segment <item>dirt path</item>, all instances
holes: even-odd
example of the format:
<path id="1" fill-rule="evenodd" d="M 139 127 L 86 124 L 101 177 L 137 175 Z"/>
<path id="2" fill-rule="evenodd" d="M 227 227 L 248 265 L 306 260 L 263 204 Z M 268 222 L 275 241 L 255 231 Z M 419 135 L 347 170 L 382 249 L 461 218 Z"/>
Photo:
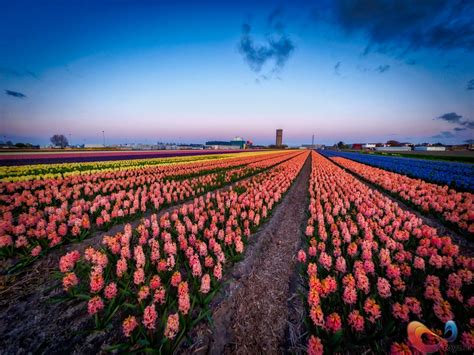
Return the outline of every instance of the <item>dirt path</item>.
<path id="1" fill-rule="evenodd" d="M 239 354 L 282 353 L 295 344 L 288 344 L 287 337 L 290 333 L 294 335 L 301 318 L 294 314 L 299 305 L 295 302 L 297 287 L 296 255 L 302 241 L 302 226 L 306 221 L 306 212 L 309 199 L 308 186 L 311 167 L 311 161 L 309 157 L 296 180 L 281 203 L 277 206 L 271 219 L 254 235 L 246 250 L 244 259 L 233 267 L 226 276 L 225 285 L 211 306 L 213 313 L 212 317 L 213 325 L 203 324 L 191 333 L 193 344 L 183 352 L 204 354 L 208 353 L 212 354 L 235 353 Z M 292 327 L 289 331 L 289 323 L 295 323 Z"/>

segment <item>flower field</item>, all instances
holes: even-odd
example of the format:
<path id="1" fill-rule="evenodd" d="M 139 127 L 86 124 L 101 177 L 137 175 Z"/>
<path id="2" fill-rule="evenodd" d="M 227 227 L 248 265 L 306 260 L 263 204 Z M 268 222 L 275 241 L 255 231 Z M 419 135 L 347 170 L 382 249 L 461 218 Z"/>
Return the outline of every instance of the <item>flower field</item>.
<path id="1" fill-rule="evenodd" d="M 233 189 L 221 192 L 210 193 L 161 216 L 154 215 L 143 220 L 134 231 L 128 224 L 122 233 L 104 237 L 100 249 L 89 248 L 82 254 L 77 251 L 70 252 L 60 259 L 60 270 L 63 274 L 63 287 L 73 297 L 88 299 L 88 313 L 93 317 L 97 328 L 105 328 L 115 315 L 121 317 L 123 334 L 127 342 L 118 345 L 113 349 L 172 351 L 187 329 L 206 314 L 206 307 L 222 277 L 223 267 L 226 263 L 239 259 L 251 234 L 269 215 L 298 174 L 307 157 L 307 153 L 295 155 L 275 167 L 237 184 Z"/>
<path id="2" fill-rule="evenodd" d="M 472 349 L 474 337 L 472 311 L 474 304 L 472 285 L 474 262 L 472 258 L 461 255 L 459 248 L 446 236 L 438 235 L 437 230 L 423 224 L 421 220 L 411 213 L 402 209 L 390 199 L 371 189 L 319 154 L 312 152 L 312 170 L 309 188 L 310 197 L 309 214 L 306 230 L 306 248 L 298 253 L 298 258 L 302 265 L 302 274 L 305 280 L 307 293 L 306 302 L 310 335 L 308 342 L 308 354 L 338 351 L 363 352 L 369 349 L 376 352 L 409 353 L 416 350 L 409 346 L 406 331 L 408 323 L 413 320 L 421 321 L 442 335 L 443 325 L 450 320 L 455 320 L 459 331 L 458 342 L 466 349 Z M 440 345 L 446 350 L 448 343 L 443 340 Z"/>
<path id="3" fill-rule="evenodd" d="M 33 152 L 26 153 L 22 152 L 0 154 L 0 163 L 4 166 L 41 165 L 45 165 L 69 163 L 86 163 L 91 162 L 120 161 L 136 159 L 141 160 L 155 158 L 184 157 L 190 156 L 192 160 L 198 156 L 234 153 L 238 153 L 238 150 L 223 150 L 219 151 L 207 150 L 176 150 L 154 151 L 76 151 Z"/>
<path id="4" fill-rule="evenodd" d="M 296 150 L 284 150 L 213 155 L 76 163 L 0 167 L 0 318 L 0 349 L 6 353 L 26 352 L 37 353 L 104 353 L 276 353 L 373 353 L 422 354 L 418 344 L 441 352 L 474 349 L 473 243 L 474 201 L 472 193 L 402 174 L 328 153 Z M 411 336 L 422 328 L 426 338 Z"/>
<path id="5" fill-rule="evenodd" d="M 439 216 L 441 220 L 454 224 L 461 230 L 474 236 L 474 194 L 467 192 L 459 192 L 446 186 L 442 186 L 424 181 L 419 179 L 414 179 L 407 176 L 376 168 L 347 159 L 333 156 L 332 160 L 344 167 L 388 191 L 397 195 L 405 201 L 410 203 L 417 207 L 424 212 L 430 212 Z"/>
<path id="6" fill-rule="evenodd" d="M 191 156 L 185 155 L 168 158 L 134 159 L 126 159 L 111 161 L 101 161 L 73 163 L 48 164 L 44 164 L 13 166 L 0 166 L 0 181 L 8 181 L 13 182 L 27 180 L 42 180 L 56 178 L 65 178 L 69 176 L 74 176 L 88 174 L 95 172 L 109 172 L 147 168 L 157 166 L 171 165 L 187 163 L 191 163 L 195 164 L 199 162 L 209 163 L 211 161 L 217 161 L 228 160 L 234 158 L 239 158 L 271 154 L 271 152 L 249 152 L 236 154 L 231 153 L 223 154 L 217 154 L 195 155 Z M 277 152 L 272 153 L 277 155 Z"/>
<path id="7" fill-rule="evenodd" d="M 163 208 L 189 199 L 206 192 L 219 188 L 266 169 L 291 157 L 296 153 L 271 154 L 247 154 L 242 157 L 227 157 L 216 159 L 178 164 L 152 165 L 143 163 L 134 169 L 103 170 L 71 175 L 60 178 L 51 178 L 47 175 L 35 179 L 11 182 L 0 182 L 0 257 L 19 257 L 18 267 L 30 263 L 50 249 L 66 242 L 77 241 L 87 238 L 94 229 L 108 229 L 115 223 L 121 223 L 129 219 L 138 218 L 145 212 L 156 212 Z"/>
<path id="8" fill-rule="evenodd" d="M 372 154 L 363 154 L 354 152 L 326 151 L 321 152 L 326 156 L 330 157 L 337 156 L 342 157 L 366 164 L 409 176 L 415 178 L 422 179 L 436 183 L 472 192 L 474 192 L 474 165 L 466 163 L 447 162 L 410 158 L 374 155 Z"/>

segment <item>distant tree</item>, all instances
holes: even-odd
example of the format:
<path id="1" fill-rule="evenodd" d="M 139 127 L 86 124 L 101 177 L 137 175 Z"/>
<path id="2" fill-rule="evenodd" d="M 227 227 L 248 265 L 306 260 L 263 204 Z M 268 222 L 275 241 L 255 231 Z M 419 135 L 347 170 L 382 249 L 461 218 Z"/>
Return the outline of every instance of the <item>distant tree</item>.
<path id="1" fill-rule="evenodd" d="M 337 143 L 337 147 L 340 149 L 347 149 L 348 147 L 344 142 L 340 141 Z"/>
<path id="2" fill-rule="evenodd" d="M 12 146 L 13 145 L 12 140 L 11 142 L 10 140 L 6 142 L 7 147 L 8 146 Z"/>
<path id="3" fill-rule="evenodd" d="M 55 146 L 62 148 L 65 148 L 67 145 L 68 147 L 68 141 L 66 137 L 64 135 L 60 134 L 54 134 L 50 139 L 51 143 Z"/>
<path id="4" fill-rule="evenodd" d="M 399 146 L 400 144 L 401 143 L 395 140 L 390 140 L 385 143 L 389 146 Z"/>

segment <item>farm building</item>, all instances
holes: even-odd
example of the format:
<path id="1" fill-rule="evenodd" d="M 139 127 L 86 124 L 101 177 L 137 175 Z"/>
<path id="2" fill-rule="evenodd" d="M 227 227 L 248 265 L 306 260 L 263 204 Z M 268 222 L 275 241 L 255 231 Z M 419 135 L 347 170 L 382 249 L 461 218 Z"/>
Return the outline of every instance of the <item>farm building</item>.
<path id="1" fill-rule="evenodd" d="M 236 137 L 230 141 L 209 141 L 205 143 L 206 147 L 212 149 L 221 150 L 230 149 L 228 150 L 237 149 L 244 149 L 246 146 L 246 142 L 240 137 Z"/>
<path id="2" fill-rule="evenodd" d="M 394 152 L 411 151 L 411 147 L 407 146 L 389 146 L 385 147 L 375 147 L 376 152 L 377 151 Z"/>
<path id="3" fill-rule="evenodd" d="M 413 149 L 416 151 L 446 151 L 446 147 L 442 146 L 417 146 Z"/>

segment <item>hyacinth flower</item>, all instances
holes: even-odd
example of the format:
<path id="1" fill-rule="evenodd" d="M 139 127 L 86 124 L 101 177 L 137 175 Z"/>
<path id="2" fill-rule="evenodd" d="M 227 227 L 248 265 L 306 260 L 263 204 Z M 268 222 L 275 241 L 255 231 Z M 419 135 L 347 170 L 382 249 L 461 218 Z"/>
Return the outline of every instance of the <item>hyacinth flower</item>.
<path id="1" fill-rule="evenodd" d="M 442 185 L 447 185 L 453 189 L 474 192 L 474 181 L 471 176 L 474 176 L 474 166 L 468 163 L 439 161 L 415 158 L 384 156 L 351 152 L 334 151 L 326 150 L 321 153 L 328 157 L 341 157 L 386 170 L 396 173 L 408 176 L 415 179 L 420 179 Z"/>
<path id="2" fill-rule="evenodd" d="M 294 156 L 295 152 L 261 155 L 222 159 L 202 162 L 140 167 L 133 170 L 101 171 L 52 179 L 19 181 L 15 182 L 0 182 L 0 254 L 2 258 L 13 256 L 19 257 L 20 261 L 10 271 L 20 268 L 31 263 L 50 249 L 69 242 L 81 241 L 91 235 L 94 230 L 107 230 L 114 224 L 140 218 L 144 213 L 153 212 L 224 186 L 266 169 Z"/>
<path id="3" fill-rule="evenodd" d="M 439 235 L 437 230 L 424 224 L 420 218 L 401 208 L 394 202 L 377 191 L 370 188 L 330 161 L 316 153 L 312 153 L 312 169 L 309 189 L 310 195 L 309 216 L 305 230 L 306 247 L 298 252 L 301 274 L 305 280 L 307 292 L 305 301 L 309 334 L 307 341 L 307 350 L 309 354 L 338 351 L 364 351 L 368 349 L 385 352 L 389 348 L 393 351 L 417 352 L 408 341 L 406 331 L 409 321 L 417 320 L 429 325 L 436 332 L 441 334 L 446 320 L 454 320 L 459 328 L 466 331 L 464 338 L 458 339 L 458 343 L 469 343 L 469 332 L 472 327 L 472 321 L 467 310 L 472 310 L 474 299 L 471 292 L 474 268 L 474 259 L 460 254 L 459 248 L 450 237 Z"/>
<path id="4" fill-rule="evenodd" d="M 420 210 L 421 212 L 434 214 L 442 220 L 452 225 L 472 238 L 474 234 L 474 194 L 470 192 L 460 192 L 453 189 L 449 189 L 448 186 L 442 186 L 381 169 L 373 167 L 343 158 L 335 157 L 333 160 L 344 167 L 393 194 Z"/>
<path id="5" fill-rule="evenodd" d="M 95 320 L 97 330 L 106 328 L 115 317 L 120 315 L 123 335 L 122 342 L 110 348 L 118 350 L 140 349 L 144 351 L 152 349 L 164 352 L 172 352 L 188 330 L 198 322 L 209 316 L 208 305 L 223 280 L 223 266 L 241 258 L 249 239 L 280 201 L 300 171 L 309 154 L 305 152 L 297 154 L 275 166 L 238 183 L 228 190 L 210 192 L 159 216 L 155 214 L 143 219 L 136 228 L 126 225 L 123 231 L 112 236 L 104 236 L 101 248 L 88 248 L 84 253 L 72 252 L 61 257 L 59 268 L 68 297 L 88 300 L 88 312 Z M 77 277 L 71 283 L 71 272 Z"/>

